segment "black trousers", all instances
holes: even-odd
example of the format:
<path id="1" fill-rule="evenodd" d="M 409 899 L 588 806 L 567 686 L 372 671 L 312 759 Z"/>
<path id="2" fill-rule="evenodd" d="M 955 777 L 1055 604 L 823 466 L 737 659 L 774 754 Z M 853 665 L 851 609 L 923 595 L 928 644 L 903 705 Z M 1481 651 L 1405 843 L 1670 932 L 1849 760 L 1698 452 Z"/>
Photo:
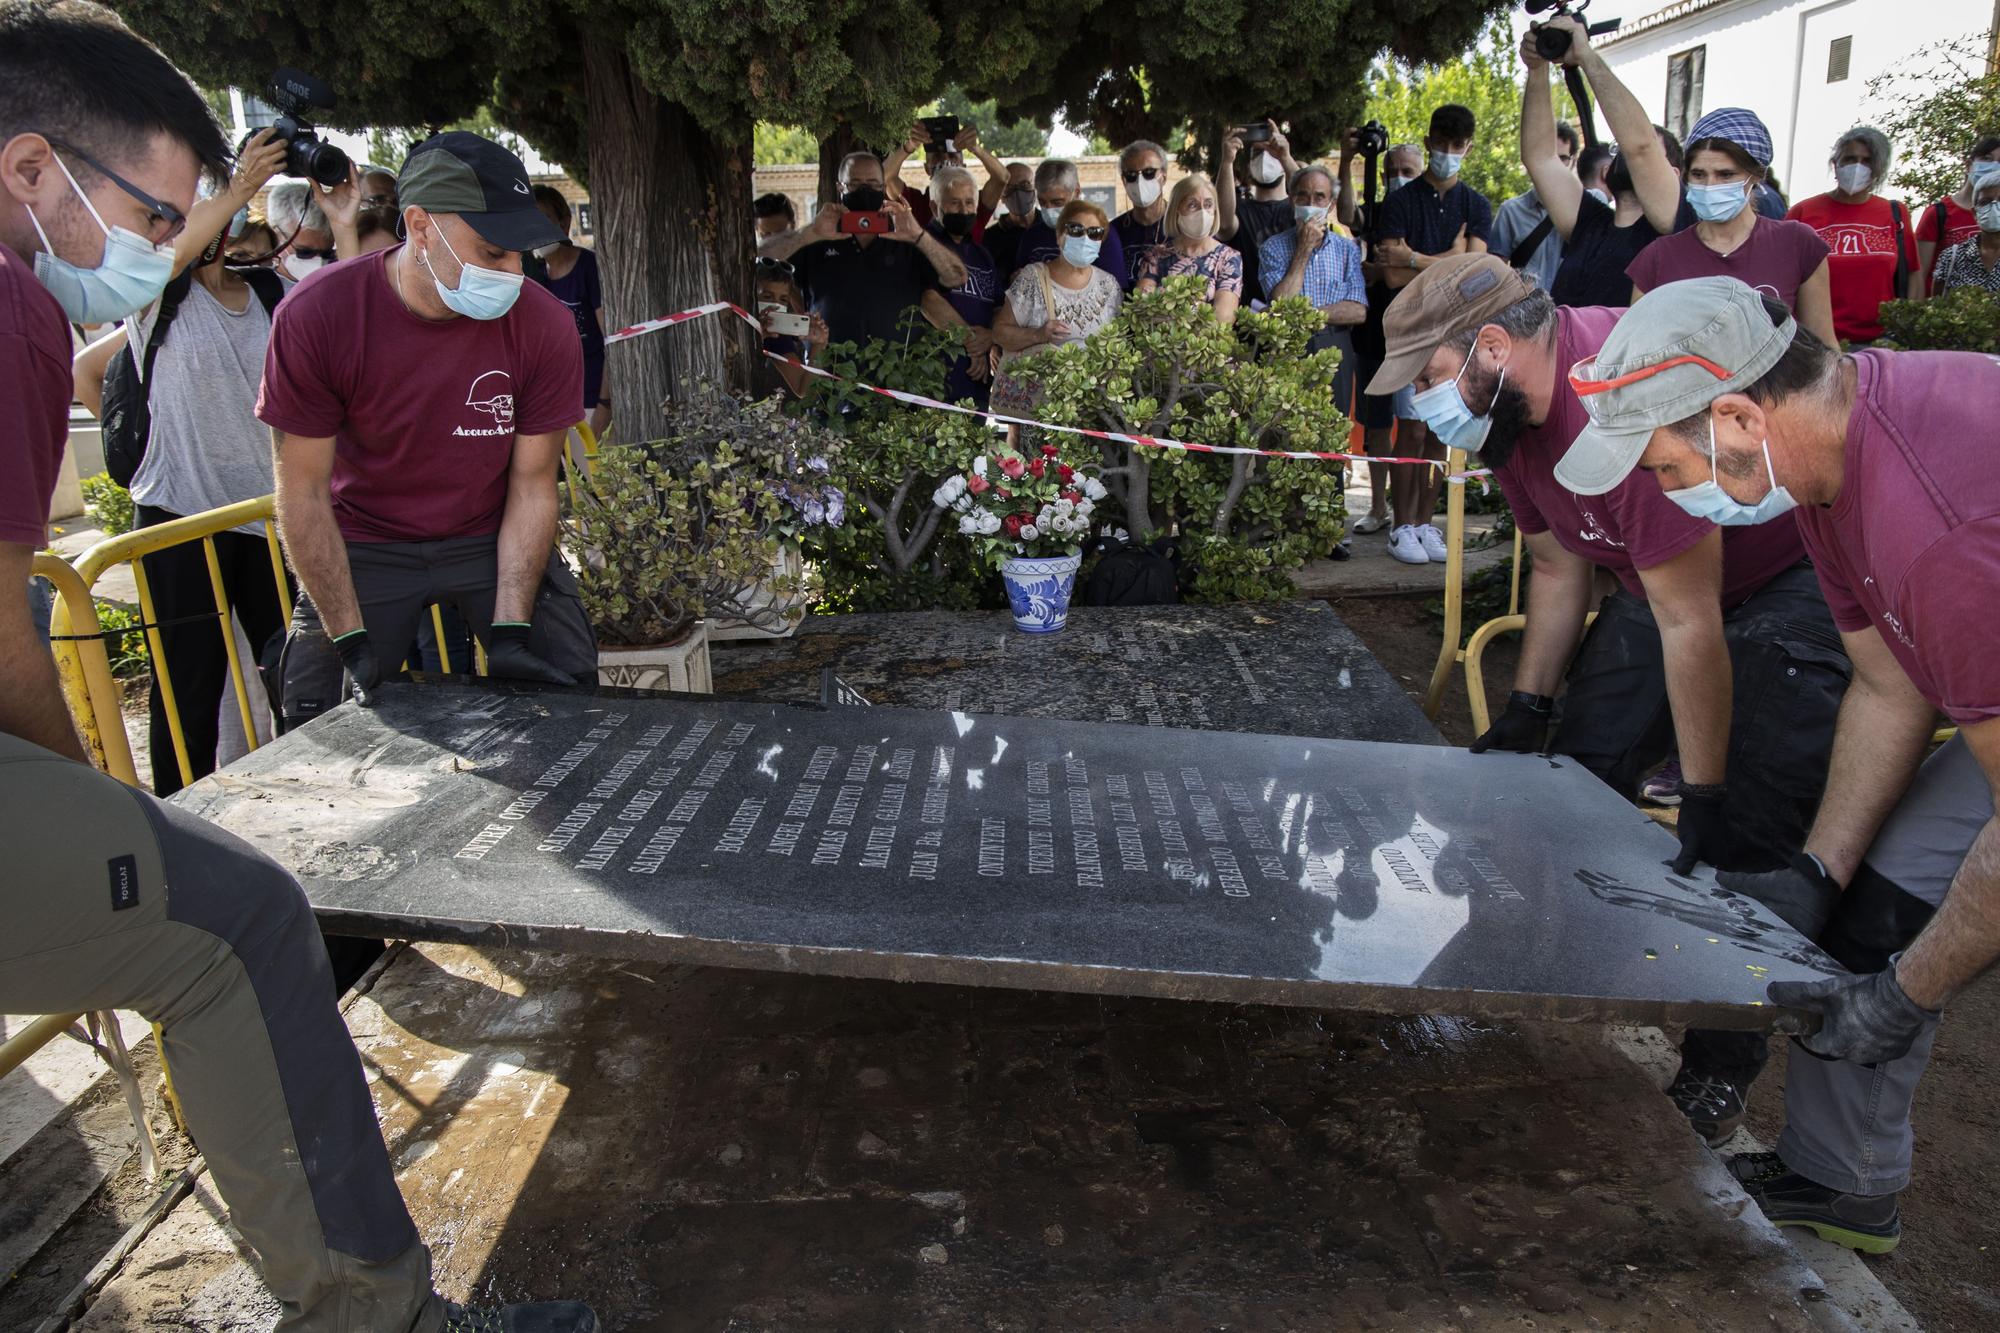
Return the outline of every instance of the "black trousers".
<path id="1" fill-rule="evenodd" d="M 196 541 L 142 557 L 193 780 L 214 771 L 218 738 L 218 710 L 230 687 L 225 625 L 215 601 L 202 544 Z M 252 653 L 243 664 L 247 686 L 262 689 L 257 662 L 268 641 L 286 626 L 266 538 L 228 531 L 213 538 L 227 600 L 243 626 Z M 150 748 L 154 791 L 163 798 L 184 786 L 171 739 L 165 700 L 159 684 L 159 666 L 156 662 L 150 705 Z M 183 517 L 163 509 L 141 505 L 135 507 L 138 527 L 152 527 Z"/>
<path id="2" fill-rule="evenodd" d="M 1824 789 L 1837 713 L 1852 671 L 1810 565 L 1802 563 L 1778 575 L 1723 616 L 1733 678 L 1733 704 L 1726 764 L 1730 817 L 1738 839 L 1739 859 L 1723 869 L 1754 871 L 1777 868 L 1802 847 Z M 1631 801 L 1643 776 L 1673 752 L 1673 721 L 1666 693 L 1663 643 L 1649 605 L 1621 588 L 1605 599 L 1571 666 L 1551 751 L 1574 757 Z M 1746 1088 L 1769 1058 L 1763 1034 L 1694 1029 L 1687 1032 L 1682 1054 L 1689 1065 L 1729 1076 Z"/>

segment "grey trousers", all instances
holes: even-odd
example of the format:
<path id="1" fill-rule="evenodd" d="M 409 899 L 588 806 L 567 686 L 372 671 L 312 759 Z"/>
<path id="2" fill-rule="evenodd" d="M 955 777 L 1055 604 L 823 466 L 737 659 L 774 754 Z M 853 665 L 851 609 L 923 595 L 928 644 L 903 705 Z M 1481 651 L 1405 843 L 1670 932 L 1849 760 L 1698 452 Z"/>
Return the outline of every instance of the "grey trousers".
<path id="1" fill-rule="evenodd" d="M 1983 771 L 1961 736 L 1950 741 L 1921 767 L 1913 784 L 1877 836 L 1821 940 L 1828 952 L 1854 971 L 1877 971 L 1914 938 L 1942 900 L 1978 833 L 1994 813 L 1993 794 Z M 1788 1168 L 1824 1187 L 1868 1196 L 1900 1191 L 1909 1184 L 1913 1149 L 1911 1102 L 1930 1055 L 1936 1023 L 1925 1028 L 1907 1055 L 1876 1067 L 1815 1057 L 1794 1042 L 1787 1071 L 1786 1124 L 1776 1148 Z"/>
<path id="2" fill-rule="evenodd" d="M 431 1333 L 442 1325 L 444 1308 L 432 1289 L 429 1260 L 395 1183 L 356 1052 L 335 1005 L 327 959 L 310 907 L 296 881 L 276 863 L 214 826 L 92 769 L 0 733 L 0 844 L 8 849 L 0 881 L 0 1010 L 29 1014 L 123 1008 L 159 1024 L 190 1130 L 241 1234 L 257 1252 L 264 1281 L 283 1308 L 277 1328 L 288 1333 Z"/>

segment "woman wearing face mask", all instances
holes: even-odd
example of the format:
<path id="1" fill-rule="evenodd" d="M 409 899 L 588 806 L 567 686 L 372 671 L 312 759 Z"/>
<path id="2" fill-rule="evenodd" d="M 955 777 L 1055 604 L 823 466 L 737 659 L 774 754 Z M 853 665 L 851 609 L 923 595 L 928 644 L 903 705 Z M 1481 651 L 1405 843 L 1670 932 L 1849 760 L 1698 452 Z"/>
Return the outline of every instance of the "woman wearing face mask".
<path id="1" fill-rule="evenodd" d="M 609 427 L 612 414 L 611 401 L 603 381 L 606 354 L 602 286 L 598 260 L 593 250 L 578 247 L 569 238 L 571 214 L 567 200 L 552 186 L 536 185 L 531 191 L 537 208 L 563 235 L 563 241 L 534 252 L 543 262 L 543 273 L 535 277 L 569 309 L 576 322 L 584 357 L 583 410 L 588 413 L 592 432 L 601 437 Z"/>
<path id="2" fill-rule="evenodd" d="M 2000 136 L 1988 135 L 1980 138 L 1972 145 L 1963 182 L 1955 193 L 1938 199 L 1924 210 L 1917 227 L 1919 265 L 1927 276 L 1934 272 L 1936 261 L 1943 250 L 1978 237 L 1980 230 L 1974 213 L 1977 194 L 1985 185 L 2000 178 Z"/>
<path id="3" fill-rule="evenodd" d="M 955 332 L 963 341 L 963 351 L 954 358 L 947 380 L 947 400 L 970 401 L 982 408 L 987 405 L 994 347 L 990 325 L 1002 293 L 993 257 L 973 236 L 980 209 L 980 193 L 970 173 L 963 168 L 946 166 L 935 173 L 930 188 L 933 217 L 929 230 L 940 243 L 958 255 L 965 268 L 965 280 L 954 288 L 935 287 L 925 291 L 919 301 L 926 319 L 936 328 Z"/>
<path id="4" fill-rule="evenodd" d="M 1193 173 L 1177 183 L 1167 201 L 1163 217 L 1173 225 L 1172 242 L 1151 251 L 1139 270 L 1137 292 L 1149 293 L 1170 277 L 1196 274 L 1206 280 L 1206 296 L 1219 323 L 1233 323 L 1243 291 L 1243 257 L 1236 251 L 1215 239 L 1219 209 L 1216 188 L 1205 174 Z"/>
<path id="5" fill-rule="evenodd" d="M 1974 214 L 1978 230 L 1975 235 L 1942 251 L 1932 275 L 1932 296 L 1938 296 L 1960 287 L 1975 287 L 2000 294 L 2000 171 L 1995 171 L 1974 195 Z"/>
<path id="6" fill-rule="evenodd" d="M 1751 206 L 1751 192 L 1764 178 L 1772 148 L 1769 133 L 1754 113 L 1740 108 L 1726 108 L 1706 115 L 1696 124 L 1686 147 L 1687 199 L 1699 219 L 1693 228 L 1653 241 L 1627 268 L 1635 302 L 1647 291 L 1671 282 L 1714 276 L 1733 277 L 1783 303 L 1809 331 L 1829 345 L 1839 345 L 1832 314 L 1826 240 L 1802 222 L 1764 218 Z"/>
<path id="7" fill-rule="evenodd" d="M 1016 416 L 1031 415 L 1040 400 L 1035 387 L 1008 374 L 1006 367 L 1017 358 L 1051 347 L 1082 341 L 1108 324 L 1121 307 L 1123 294 L 1116 280 L 1096 264 L 1111 230 L 1105 210 L 1086 199 L 1069 201 L 1058 216 L 1054 230 L 1062 242 L 1056 257 L 1027 265 L 1015 277 L 1005 300 L 995 312 L 992 338 L 1002 352 L 990 397 L 993 411 Z M 1010 427 L 1010 439 L 1018 438 L 1017 428 Z"/>
<path id="8" fill-rule="evenodd" d="M 1038 204 L 1036 219 L 1022 238 L 1017 253 L 1017 272 L 1030 265 L 1054 260 L 1060 256 L 1065 238 L 1059 233 L 1058 224 L 1066 207 L 1081 197 L 1080 181 L 1075 163 L 1060 159 L 1046 159 L 1035 169 L 1034 178 Z M 1107 227 L 1094 263 L 1123 287 L 1129 280 L 1122 244 L 1116 231 Z"/>
<path id="9" fill-rule="evenodd" d="M 1911 280 L 1918 270 L 1918 257 L 1909 211 L 1900 203 L 1885 199 L 1875 193 L 1890 175 L 1893 148 L 1880 130 L 1860 125 L 1841 136 L 1829 161 L 1837 182 L 1834 191 L 1793 204 L 1787 217 L 1813 227 L 1829 243 L 1829 283 L 1835 328 L 1843 342 L 1867 345 L 1882 336 L 1881 303 L 1910 296 L 1913 284 L 1920 294 L 1923 284 Z"/>

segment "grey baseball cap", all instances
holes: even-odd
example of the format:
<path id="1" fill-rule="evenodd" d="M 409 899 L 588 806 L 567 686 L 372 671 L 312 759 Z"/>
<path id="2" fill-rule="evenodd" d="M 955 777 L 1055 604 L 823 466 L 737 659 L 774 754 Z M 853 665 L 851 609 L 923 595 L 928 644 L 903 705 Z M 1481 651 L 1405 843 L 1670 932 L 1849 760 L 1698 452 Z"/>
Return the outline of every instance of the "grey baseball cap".
<path id="1" fill-rule="evenodd" d="M 535 205 L 524 165 L 516 155 L 501 145 L 470 132 L 452 131 L 433 136 L 412 148 L 398 176 L 398 201 L 401 206 L 417 205 L 431 212 L 457 214 L 485 240 L 505 250 L 524 251 L 559 242 L 564 237 Z"/>
<path id="2" fill-rule="evenodd" d="M 1648 293 L 1621 318 L 1594 359 L 1568 370 L 1569 380 L 1591 419 L 1554 469 L 1557 480 L 1571 492 L 1592 497 L 1613 490 L 1634 470 L 1656 429 L 1697 415 L 1723 394 L 1741 391 L 1770 371 L 1791 344 L 1798 326 L 1789 314 L 1775 323 L 1758 291 L 1731 277 L 1709 277 L 1666 284 Z"/>

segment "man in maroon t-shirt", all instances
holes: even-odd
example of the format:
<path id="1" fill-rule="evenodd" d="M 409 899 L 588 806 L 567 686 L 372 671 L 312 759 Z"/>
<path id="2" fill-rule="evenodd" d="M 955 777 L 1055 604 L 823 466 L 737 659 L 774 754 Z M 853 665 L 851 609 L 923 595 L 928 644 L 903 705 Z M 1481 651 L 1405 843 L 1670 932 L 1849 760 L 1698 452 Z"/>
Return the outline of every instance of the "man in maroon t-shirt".
<path id="1" fill-rule="evenodd" d="M 1584 494 L 1620 488 L 1641 467 L 1681 506 L 1734 525 L 1797 520 L 1853 664 L 1854 681 L 1839 716 L 1830 776 L 1817 820 L 1786 867 L 1725 882 L 1760 899 L 1849 970 L 1822 982 L 1772 985 L 1772 1002 L 1819 1015 L 1822 1024 L 1787 1070 L 1786 1125 L 1775 1152 L 1733 1158 L 1735 1172 L 1771 1219 L 1871 1253 L 1892 1250 L 1901 1235 L 1897 1194 L 1910 1180 L 1911 1106 L 1942 1005 L 2000 957 L 2000 831 L 1993 808 L 2000 781 L 2000 542 L 2000 475 L 1974 443 L 1992 438 L 1991 405 L 2000 399 L 2000 358 L 1973 354 L 1864 352 L 1843 356 L 1802 329 L 1780 305 L 1727 278 L 1665 285 L 1639 302 L 1579 377 L 1594 420 L 1558 469 L 1559 479 Z M 1939 712 L 1958 728 L 1957 737 L 1925 759 Z"/>
<path id="2" fill-rule="evenodd" d="M 1368 392 L 1389 393 L 1411 384 L 1417 408 L 1440 440 L 1480 453 L 1505 492 L 1534 561 L 1520 661 L 1506 711 L 1471 749 L 1540 752 L 1552 717 L 1557 687 L 1567 679 L 1563 710 L 1547 749 L 1575 758 L 1629 799 L 1677 739 L 1682 770 L 1679 874 L 1701 861 L 1732 872 L 1781 866 L 1813 820 L 1848 670 L 1793 522 L 1729 531 L 1680 511 L 1642 477 L 1587 500 L 1558 485 L 1554 468 L 1589 419 L 1564 376 L 1574 364 L 1593 358 L 1624 310 L 1558 307 L 1499 256 L 1464 255 L 1438 261 L 1401 292 L 1384 318 L 1389 354 Z M 1741 1123 L 1744 1094 L 1769 1055 L 1762 1035 L 1690 1031 L 1671 1096 L 1705 1138 L 1718 1143 Z M 1584 627 L 1597 569 L 1612 571 L 1622 586 L 1603 600 L 1588 635 Z"/>
<path id="3" fill-rule="evenodd" d="M 580 418 L 582 358 L 569 310 L 539 284 L 523 284 L 520 252 L 561 239 L 531 198 L 520 159 L 500 145 L 467 132 L 450 132 L 416 146 L 399 176 L 405 244 L 332 266 L 295 289 L 274 315 L 257 415 L 273 430 L 279 524 L 290 559 L 306 591 L 286 648 L 284 706 L 288 721 L 303 720 L 340 701 L 321 625 L 363 706 L 382 677 L 400 669 L 431 603 L 452 604 L 485 648 L 491 675 L 566 684 L 595 673 L 595 647 L 571 573 L 555 552 L 557 464 L 568 429 Z"/>
<path id="4" fill-rule="evenodd" d="M 0 127 L 34 126 L 0 136 L 0 839 L 9 861 L 0 883 L 0 1012 L 55 1014 L 130 1008 L 158 1025 L 191 1132 L 289 1328 L 355 1333 L 504 1327 L 526 1333 L 595 1333 L 596 1318 L 577 1302 L 466 1311 L 433 1291 L 429 1258 L 396 1185 L 360 1063 L 336 1005 L 326 953 L 304 892 L 282 867 L 227 833 L 94 769 L 72 725 L 51 658 L 28 614 L 26 588 L 66 441 L 71 393 L 69 324 L 122 319 L 156 300 L 173 268 L 171 240 L 183 228 L 201 176 L 226 177 L 228 149 L 200 93 L 157 52 L 96 4 L 0 0 Z"/>

